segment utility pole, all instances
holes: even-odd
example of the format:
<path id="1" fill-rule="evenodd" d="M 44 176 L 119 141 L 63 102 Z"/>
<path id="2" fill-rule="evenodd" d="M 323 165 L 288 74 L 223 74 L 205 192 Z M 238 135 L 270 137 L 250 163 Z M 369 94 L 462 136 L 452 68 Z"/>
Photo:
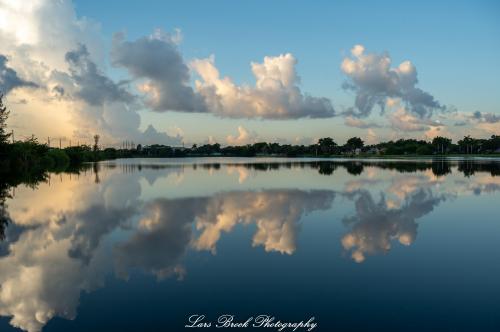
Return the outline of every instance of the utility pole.
<path id="1" fill-rule="evenodd" d="M 48 148 L 49 146 L 50 148 L 50 137 L 47 137 Z"/>
<path id="2" fill-rule="evenodd" d="M 62 145 L 61 138 L 59 138 L 59 149 L 62 149 Z"/>
<path id="3" fill-rule="evenodd" d="M 15 142 L 14 137 L 14 130 L 11 131 L 12 139 L 12 143 L 14 143 Z"/>

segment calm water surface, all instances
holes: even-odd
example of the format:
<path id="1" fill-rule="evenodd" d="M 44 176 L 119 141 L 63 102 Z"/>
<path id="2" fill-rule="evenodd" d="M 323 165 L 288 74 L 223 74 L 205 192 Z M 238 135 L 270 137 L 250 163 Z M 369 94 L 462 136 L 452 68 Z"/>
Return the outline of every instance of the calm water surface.
<path id="1" fill-rule="evenodd" d="M 54 174 L 35 186 L 22 185 L 10 190 L 10 197 L 5 200 L 5 217 L 9 220 L 0 249 L 0 331 L 182 331 L 191 314 L 205 314 L 208 320 L 216 320 L 220 314 L 234 314 L 239 321 L 261 314 L 273 315 L 284 321 L 294 322 L 315 317 L 319 331 L 500 331 L 500 162 L 491 160 L 411 161 L 327 161 L 296 159 L 206 159 L 133 159 L 99 163 L 72 174 Z"/>

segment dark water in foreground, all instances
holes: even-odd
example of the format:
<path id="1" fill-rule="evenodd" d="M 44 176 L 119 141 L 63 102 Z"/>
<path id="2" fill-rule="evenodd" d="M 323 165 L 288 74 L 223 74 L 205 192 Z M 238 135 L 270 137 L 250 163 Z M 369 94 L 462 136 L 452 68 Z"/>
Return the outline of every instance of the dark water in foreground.
<path id="1" fill-rule="evenodd" d="M 204 159 L 172 160 L 138 159 L 101 163 L 78 174 L 52 174 L 47 182 L 35 186 L 18 186 L 6 202 L 6 216 L 10 220 L 0 247 L 0 331 L 46 331 L 155 331 L 210 330 L 184 328 L 189 315 L 204 314 L 208 323 L 223 314 L 233 314 L 238 322 L 264 313 L 286 322 L 306 321 L 314 316 L 318 331 L 500 331 L 500 161 L 319 161 L 292 159 Z M 264 328 L 260 331 L 277 331 L 277 328 Z"/>

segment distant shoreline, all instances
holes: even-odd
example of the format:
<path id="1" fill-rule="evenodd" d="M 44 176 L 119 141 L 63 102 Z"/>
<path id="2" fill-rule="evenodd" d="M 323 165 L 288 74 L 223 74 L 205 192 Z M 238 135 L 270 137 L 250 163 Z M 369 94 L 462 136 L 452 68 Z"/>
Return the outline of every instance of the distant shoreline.
<path id="1" fill-rule="evenodd" d="M 333 155 L 325 156 L 303 155 L 297 156 L 275 155 L 256 155 L 252 156 L 230 155 L 195 155 L 173 156 L 166 157 L 148 156 L 138 156 L 122 157 L 110 159 L 104 159 L 98 161 L 107 161 L 121 159 L 164 159 L 187 158 L 245 158 L 249 159 L 262 158 L 276 158 L 299 159 L 375 159 L 437 159 L 460 158 L 466 159 L 479 158 L 483 158 L 496 159 L 500 158 L 500 153 L 492 153 L 490 154 L 457 154 L 435 155 L 376 155 L 370 154 L 366 155 L 362 154 L 358 155 Z"/>
<path id="2" fill-rule="evenodd" d="M 342 159 L 355 160 L 418 160 L 422 161 L 435 160 L 447 160 L 460 159 L 465 160 L 482 159 L 497 160 L 500 156 L 500 136 L 493 136 L 489 139 L 474 139 L 467 136 L 456 144 L 452 144 L 450 139 L 438 137 L 431 142 L 408 139 L 404 139 L 365 146 L 363 141 L 357 137 L 350 138 L 345 145 L 339 146 L 329 137 L 319 139 L 317 144 L 307 145 L 292 145 L 262 142 L 238 146 L 222 146 L 216 143 L 189 147 L 174 147 L 158 144 L 143 146 L 139 144 L 135 146 L 131 144 L 126 148 L 104 148 L 99 145 L 99 135 L 95 135 L 95 142 L 94 146 L 84 145 L 61 147 L 51 147 L 47 144 L 40 144 L 35 137 L 24 141 L 14 141 L 10 143 L 5 140 L 0 145 L 0 175 L 7 178 L 24 179 L 34 179 L 42 177 L 48 172 L 77 172 L 81 165 L 96 162 L 132 158 L 218 158 L 222 157 L 243 158 L 292 158 L 298 161 L 309 158 L 316 158 L 333 161 Z"/>

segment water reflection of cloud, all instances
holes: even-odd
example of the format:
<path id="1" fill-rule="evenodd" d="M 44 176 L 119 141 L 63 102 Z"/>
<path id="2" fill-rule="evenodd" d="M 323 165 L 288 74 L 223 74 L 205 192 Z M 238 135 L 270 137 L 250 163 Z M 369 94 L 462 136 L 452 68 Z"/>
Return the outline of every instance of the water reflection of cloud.
<path id="1" fill-rule="evenodd" d="M 237 165 L 229 165 L 225 168 L 227 168 L 227 173 L 230 175 L 234 174 L 232 173 L 237 173 L 238 175 L 238 183 L 242 184 L 247 180 L 250 175 L 250 173 L 248 169 L 243 166 Z"/>
<path id="2" fill-rule="evenodd" d="M 418 223 L 415 220 L 429 213 L 441 202 L 445 199 L 443 195 L 434 195 L 430 189 L 421 189 L 408 195 L 404 200 L 403 204 L 398 208 L 388 208 L 385 197 L 382 193 L 380 200 L 376 202 L 373 197 L 368 191 L 362 190 L 353 196 L 355 203 L 355 215 L 343 219 L 344 224 L 351 227 L 351 231 L 342 238 L 341 242 L 344 249 L 350 251 L 352 259 L 359 263 L 365 260 L 367 254 L 372 255 L 380 253 L 385 253 L 390 250 L 392 241 L 396 240 L 405 245 L 409 245 L 416 239 Z"/>
<path id="3" fill-rule="evenodd" d="M 207 203 L 205 212 L 196 217 L 196 227 L 201 233 L 199 237 L 193 241 L 193 246 L 198 250 L 209 250 L 215 253 L 216 249 L 216 244 L 220 237 L 222 232 L 230 232 L 238 224 L 254 224 L 258 227 L 253 239 L 253 246 L 263 246 L 266 251 L 276 251 L 282 253 L 292 254 L 296 248 L 296 238 L 300 220 L 303 215 L 316 210 L 328 209 L 331 205 L 335 194 L 330 191 L 271 190 L 263 192 L 239 192 L 214 195 Z"/>
<path id="4" fill-rule="evenodd" d="M 6 244 L 8 253 L 0 259 L 0 315 L 12 317 L 11 325 L 32 332 L 38 332 L 54 316 L 71 319 L 75 317 L 81 291 L 91 291 L 103 285 L 105 276 L 110 264 L 106 257 L 105 250 L 101 244 L 103 238 L 125 224 L 135 213 L 134 208 L 138 206 L 135 178 L 122 185 L 123 191 L 109 190 L 113 185 L 119 187 L 120 180 L 111 176 L 97 185 L 85 177 L 77 180 L 55 181 L 40 185 L 38 190 L 33 192 L 20 188 L 17 193 L 18 198 L 10 204 L 13 223 L 11 229 L 18 230 L 15 235 L 9 234 Z"/>
<path id="5" fill-rule="evenodd" d="M 390 181 L 390 186 L 384 191 L 389 195 L 386 199 L 386 206 L 391 209 L 400 207 L 408 196 L 422 189 L 431 189 L 439 184 L 441 180 L 437 178 L 430 172 L 425 171 L 421 174 L 411 175 L 395 175 Z"/>
<path id="6" fill-rule="evenodd" d="M 12 316 L 11 325 L 15 326 L 28 331 L 40 331 L 45 324 L 54 316 L 72 319 L 76 314 L 79 296 L 82 290 L 90 291 L 102 284 L 103 268 L 97 260 L 93 260 L 87 265 L 82 260 L 74 259 L 68 256 L 68 249 L 71 245 L 70 229 L 67 227 L 69 220 L 59 225 L 51 224 L 46 227 L 41 226 L 22 233 L 18 241 L 11 245 L 10 254 L 0 260 L 0 315 L 5 316 Z"/>
<path id="7" fill-rule="evenodd" d="M 344 192 L 348 193 L 355 192 L 363 188 L 378 184 L 382 181 L 381 179 L 377 179 L 371 178 L 367 178 L 355 179 L 351 180 L 347 180 L 344 187 Z"/>
<path id="8" fill-rule="evenodd" d="M 175 274 L 182 278 L 186 270 L 182 267 L 181 261 L 189 247 L 199 250 L 208 250 L 214 254 L 222 233 L 230 233 L 237 224 L 247 225 L 256 224 L 256 230 L 252 242 L 252 246 L 263 246 L 265 250 L 291 254 L 296 250 L 296 240 L 301 218 L 306 214 L 316 210 L 327 209 L 331 206 L 334 196 L 332 191 L 273 190 L 262 192 L 226 192 L 207 197 L 172 199 L 156 199 L 145 206 L 146 213 L 140 220 L 134 233 L 127 241 L 116 246 L 114 252 L 114 260 L 117 274 L 126 278 L 131 269 L 137 268 L 155 275 L 160 279 Z"/>
<path id="9" fill-rule="evenodd" d="M 118 276 L 126 278 L 130 269 L 139 268 L 151 273 L 162 279 L 175 273 L 181 278 L 185 272 L 180 263 L 180 259 L 186 251 L 192 237 L 192 223 L 197 213 L 203 211 L 207 198 L 189 198 L 175 200 L 157 199 L 145 205 L 146 214 L 140 219 L 136 232 L 128 240 L 116 246 L 114 252 L 114 262 Z"/>
<path id="10" fill-rule="evenodd" d="M 490 194 L 500 190 L 500 177 L 493 177 L 485 175 L 476 175 L 476 176 L 463 180 L 455 181 L 457 191 L 463 194 L 473 194 L 475 195 Z"/>
<path id="11" fill-rule="evenodd" d="M 101 205 L 94 205 L 69 217 L 78 220 L 74 232 L 71 236 L 71 245 L 68 252 L 70 258 L 80 259 L 88 265 L 92 258 L 94 250 L 97 248 L 103 236 L 110 233 L 130 219 L 136 212 L 135 207 L 123 205 L 123 208 L 106 208 Z"/>

